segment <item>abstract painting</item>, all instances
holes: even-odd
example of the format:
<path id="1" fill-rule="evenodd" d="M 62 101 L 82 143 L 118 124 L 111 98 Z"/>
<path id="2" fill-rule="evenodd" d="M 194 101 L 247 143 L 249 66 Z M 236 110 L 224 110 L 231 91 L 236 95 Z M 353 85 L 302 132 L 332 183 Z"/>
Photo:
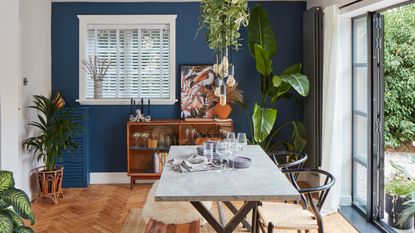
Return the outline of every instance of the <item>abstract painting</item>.
<path id="1" fill-rule="evenodd" d="M 213 90 L 214 86 L 214 79 L 215 75 L 212 69 L 212 65 L 180 65 L 181 85 L 181 118 L 213 118 L 213 109 L 210 102 L 207 97 L 207 92 Z"/>

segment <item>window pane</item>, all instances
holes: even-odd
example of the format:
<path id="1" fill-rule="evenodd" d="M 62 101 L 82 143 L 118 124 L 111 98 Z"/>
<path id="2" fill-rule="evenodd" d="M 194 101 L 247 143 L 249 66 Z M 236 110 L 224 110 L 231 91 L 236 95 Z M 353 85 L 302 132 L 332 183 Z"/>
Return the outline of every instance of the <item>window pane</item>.
<path id="1" fill-rule="evenodd" d="M 356 114 L 354 114 L 353 119 L 353 157 L 356 158 L 366 164 L 367 164 L 367 136 L 368 138 L 367 129 L 367 118 Z"/>
<path id="2" fill-rule="evenodd" d="M 354 204 L 362 209 L 362 210 L 366 211 L 367 205 L 367 168 L 358 163 L 354 162 L 353 164 L 353 168 L 355 172 L 354 175 L 353 186 L 354 184 L 353 204 Z"/>
<path id="3" fill-rule="evenodd" d="M 124 99 L 135 98 L 170 99 L 170 77 L 170 34 L 168 29 L 168 25 L 154 25 L 139 25 L 123 26 L 117 29 L 117 25 L 98 25 L 90 26 L 87 32 L 86 51 L 86 59 L 96 56 L 100 59 L 106 59 L 111 61 L 111 66 L 107 73 L 103 82 L 103 98 L 120 98 Z M 88 76 L 86 76 L 85 83 L 85 97 L 90 99 L 94 98 L 94 81 Z"/>
<path id="4" fill-rule="evenodd" d="M 354 67 L 353 70 L 353 109 L 359 111 L 363 113 L 367 113 L 367 88 L 368 90 L 367 81 L 368 77 L 367 76 L 367 68 L 365 67 Z"/>
<path id="5" fill-rule="evenodd" d="M 353 151 L 353 204 L 366 212 L 367 200 L 367 172 L 368 150 L 368 117 L 367 119 L 368 109 L 368 59 L 367 46 L 368 42 L 367 33 L 367 17 L 362 17 L 353 20 L 353 60 L 352 64 L 353 70 Z"/>
<path id="6" fill-rule="evenodd" d="M 356 63 L 367 63 L 367 24 L 366 20 L 368 18 L 365 17 L 354 20 L 353 23 L 353 62 Z"/>

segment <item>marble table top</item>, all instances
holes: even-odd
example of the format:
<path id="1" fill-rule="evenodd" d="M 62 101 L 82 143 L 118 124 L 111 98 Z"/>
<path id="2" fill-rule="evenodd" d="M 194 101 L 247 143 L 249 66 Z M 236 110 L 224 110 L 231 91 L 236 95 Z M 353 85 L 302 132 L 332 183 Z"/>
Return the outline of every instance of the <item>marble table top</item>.
<path id="1" fill-rule="evenodd" d="M 244 156 L 251 159 L 252 163 L 249 168 L 220 172 L 214 170 L 198 172 L 181 173 L 174 170 L 168 166 L 164 168 L 155 196 L 155 201 L 237 201 L 284 200 L 300 200 L 300 195 L 281 171 L 276 166 L 260 146 L 254 145 L 248 145 L 238 156 Z M 172 146 L 169 153 L 169 158 L 184 159 L 192 154 L 196 154 L 196 146 Z"/>

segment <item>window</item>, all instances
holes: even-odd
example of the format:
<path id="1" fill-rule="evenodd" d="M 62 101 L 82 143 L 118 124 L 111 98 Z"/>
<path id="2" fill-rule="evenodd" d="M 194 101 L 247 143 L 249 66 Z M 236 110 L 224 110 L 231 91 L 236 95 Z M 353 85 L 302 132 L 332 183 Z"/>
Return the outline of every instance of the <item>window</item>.
<path id="1" fill-rule="evenodd" d="M 151 99 L 152 104 L 172 104 L 176 103 L 175 94 L 175 24 L 176 15 L 84 15 L 78 16 L 80 25 L 80 56 L 79 103 L 84 104 L 130 104 L 130 99 Z M 96 57 L 111 61 L 110 67 L 102 84 L 102 98 L 94 99 L 94 82 L 82 68 L 82 60 Z"/>

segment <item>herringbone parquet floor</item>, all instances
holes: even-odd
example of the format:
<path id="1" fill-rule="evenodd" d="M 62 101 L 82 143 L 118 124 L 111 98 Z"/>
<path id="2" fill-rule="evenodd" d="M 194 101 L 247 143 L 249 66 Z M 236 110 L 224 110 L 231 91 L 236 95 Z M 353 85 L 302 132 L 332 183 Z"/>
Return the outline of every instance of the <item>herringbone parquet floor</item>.
<path id="1" fill-rule="evenodd" d="M 147 193 L 152 188 L 150 184 L 137 185 L 131 190 L 128 185 L 92 185 L 88 188 L 82 189 L 64 189 L 65 198 L 60 199 L 58 206 L 54 204 L 48 199 L 42 199 L 32 205 L 36 218 L 36 223 L 33 227 L 37 233 L 119 233 L 131 208 L 143 208 Z M 326 228 L 337 233 L 351 233 L 356 232 L 350 224 L 338 214 L 335 214 L 325 217 Z"/>
<path id="2" fill-rule="evenodd" d="M 38 233 L 109 233 L 120 232 L 124 221 L 130 209 L 135 208 L 142 208 L 151 185 L 137 185 L 131 190 L 129 185 L 90 185 L 89 188 L 81 189 L 64 189 L 64 198 L 60 200 L 58 205 L 54 205 L 49 199 L 42 199 L 32 205 L 36 218 L 36 223 L 33 228 Z"/>

